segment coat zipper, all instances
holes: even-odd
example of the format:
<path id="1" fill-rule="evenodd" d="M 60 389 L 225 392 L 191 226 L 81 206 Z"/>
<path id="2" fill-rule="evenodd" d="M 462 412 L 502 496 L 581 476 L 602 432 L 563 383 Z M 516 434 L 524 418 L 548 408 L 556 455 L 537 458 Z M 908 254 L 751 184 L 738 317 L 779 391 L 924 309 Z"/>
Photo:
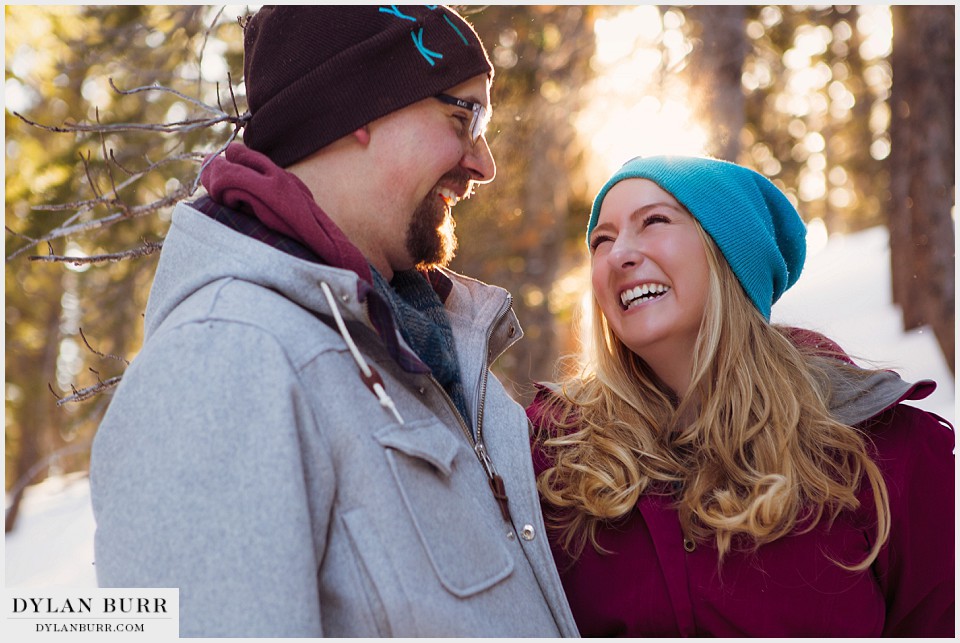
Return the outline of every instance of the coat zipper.
<path id="1" fill-rule="evenodd" d="M 512 522 L 508 507 L 509 502 L 502 477 L 498 474 L 483 442 L 482 427 L 489 366 L 485 364 L 482 373 L 482 377 L 478 391 L 477 436 L 473 436 L 452 399 L 443 387 L 433 375 L 429 375 L 430 380 L 446 401 L 469 443 L 473 446 L 473 450 L 485 472 L 494 497 L 497 501 L 503 518 L 508 523 Z M 494 320 L 487 330 L 484 347 L 484 355 L 487 351 L 493 330 L 512 307 L 512 297 L 508 293 L 505 307 L 503 305 Z M 371 326 L 369 307 L 368 303 L 364 306 L 367 321 Z"/>
<path id="2" fill-rule="evenodd" d="M 508 506 L 508 498 L 506 494 L 505 485 L 502 478 L 497 472 L 482 440 L 481 433 L 478 426 L 478 439 L 474 439 L 472 434 L 449 395 L 439 382 L 431 374 L 430 379 L 451 410 L 469 443 L 473 446 L 473 450 L 485 472 L 491 489 L 501 511 L 504 521 L 511 522 Z M 478 423 L 482 415 L 478 413 Z"/>
<path id="3" fill-rule="evenodd" d="M 487 452 L 483 439 L 483 424 L 484 410 L 489 372 L 489 365 L 484 365 L 478 390 L 476 439 L 472 434 L 449 395 L 439 382 L 431 374 L 430 378 L 447 402 L 474 451 L 486 474 L 493 494 L 498 503 L 503 519 L 508 522 L 512 522 L 509 512 L 509 502 L 503 479 L 497 472 L 492 460 Z M 508 296 L 506 306 L 502 307 L 487 332 L 484 345 L 484 354 L 486 354 L 493 330 L 508 312 L 512 305 L 512 298 Z"/>
<path id="4" fill-rule="evenodd" d="M 483 422 L 486 393 L 490 365 L 486 364 L 483 369 L 477 406 L 477 438 L 475 444 L 475 450 L 487 473 L 492 492 L 498 503 L 505 521 L 510 522 L 509 501 L 503 479 L 497 472 L 491 458 L 486 450 L 483 438 Z M 484 355 L 486 356 L 493 331 L 512 307 L 512 298 L 508 293 L 505 307 L 503 305 L 493 322 L 488 328 L 484 345 Z"/>

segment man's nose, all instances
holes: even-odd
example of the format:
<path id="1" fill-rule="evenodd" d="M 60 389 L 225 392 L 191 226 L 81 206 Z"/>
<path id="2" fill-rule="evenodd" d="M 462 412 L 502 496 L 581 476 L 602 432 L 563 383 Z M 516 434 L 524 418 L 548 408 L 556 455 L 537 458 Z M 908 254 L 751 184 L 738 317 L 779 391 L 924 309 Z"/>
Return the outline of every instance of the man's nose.
<path id="1" fill-rule="evenodd" d="M 459 164 L 471 173 L 471 180 L 477 183 L 487 183 L 493 180 L 496 174 L 496 165 L 485 136 L 481 135 L 475 142 L 466 141 L 467 148 Z"/>

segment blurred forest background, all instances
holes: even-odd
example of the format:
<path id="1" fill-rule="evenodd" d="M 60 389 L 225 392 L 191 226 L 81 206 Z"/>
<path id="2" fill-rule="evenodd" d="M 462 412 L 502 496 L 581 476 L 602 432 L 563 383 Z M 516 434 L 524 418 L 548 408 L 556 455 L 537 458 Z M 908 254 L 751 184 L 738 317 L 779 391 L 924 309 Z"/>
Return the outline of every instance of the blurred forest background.
<path id="1" fill-rule="evenodd" d="M 497 373 L 523 402 L 531 380 L 551 378 L 557 355 L 578 350 L 573 322 L 588 287 L 583 228 L 593 193 L 616 166 L 639 153 L 709 153 L 762 171 L 788 193 L 812 229 L 831 234 L 885 224 L 890 230 L 894 301 L 902 310 L 905 329 L 930 326 L 954 370 L 955 22 L 954 6 L 495 6 L 462 8 L 483 38 L 496 68 L 490 143 L 498 162 L 498 179 L 455 210 L 461 247 L 453 269 L 511 289 L 527 337 L 496 364 Z M 173 203 L 191 194 L 204 155 L 219 149 L 236 133 L 234 118 L 245 109 L 240 18 L 255 9 L 247 6 L 9 6 L 5 8 L 6 292 L 6 531 L 13 526 L 22 487 L 51 473 L 86 469 L 91 438 L 110 398 L 110 388 L 142 345 L 142 315 Z M 119 124 L 152 125 L 152 129 L 125 128 Z M 143 89 L 157 84 L 175 91 Z"/>

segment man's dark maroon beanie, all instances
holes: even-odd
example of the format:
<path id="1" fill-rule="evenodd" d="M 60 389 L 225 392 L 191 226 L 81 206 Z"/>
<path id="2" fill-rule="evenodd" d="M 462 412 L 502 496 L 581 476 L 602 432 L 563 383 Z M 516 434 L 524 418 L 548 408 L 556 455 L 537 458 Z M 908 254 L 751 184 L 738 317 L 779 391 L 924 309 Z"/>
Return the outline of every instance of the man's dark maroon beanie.
<path id="1" fill-rule="evenodd" d="M 268 156 L 276 164 L 284 168 L 376 119 L 425 98 L 441 93 L 478 75 L 494 73 L 481 41 L 471 26 L 452 10 L 441 5 L 415 6 L 263 6 L 248 22 L 244 31 L 244 71 L 248 105 L 251 116 L 244 133 L 244 145 Z"/>

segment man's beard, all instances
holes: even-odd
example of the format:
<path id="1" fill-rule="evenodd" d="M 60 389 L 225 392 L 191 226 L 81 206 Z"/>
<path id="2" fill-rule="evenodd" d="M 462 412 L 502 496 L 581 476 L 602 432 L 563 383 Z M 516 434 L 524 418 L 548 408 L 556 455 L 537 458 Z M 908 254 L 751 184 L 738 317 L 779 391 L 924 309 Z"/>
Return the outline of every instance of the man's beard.
<path id="1" fill-rule="evenodd" d="M 417 207 L 408 226 L 406 237 L 406 249 L 416 265 L 416 269 L 429 269 L 437 267 L 447 267 L 454 257 L 458 242 L 455 233 L 455 222 L 451 213 L 452 207 L 446 205 L 433 189 Z M 463 198 L 468 198 L 473 191 L 474 185 L 470 179 L 470 174 L 462 168 L 458 167 L 445 175 L 438 184 L 462 185 Z"/>
<path id="2" fill-rule="evenodd" d="M 455 233 L 455 222 L 448 208 L 436 194 L 432 192 L 420 204 L 415 211 L 408 227 L 406 237 L 406 249 L 416 264 L 417 269 L 429 269 L 437 267 L 447 267 L 454 256 L 457 246 L 457 239 Z"/>

